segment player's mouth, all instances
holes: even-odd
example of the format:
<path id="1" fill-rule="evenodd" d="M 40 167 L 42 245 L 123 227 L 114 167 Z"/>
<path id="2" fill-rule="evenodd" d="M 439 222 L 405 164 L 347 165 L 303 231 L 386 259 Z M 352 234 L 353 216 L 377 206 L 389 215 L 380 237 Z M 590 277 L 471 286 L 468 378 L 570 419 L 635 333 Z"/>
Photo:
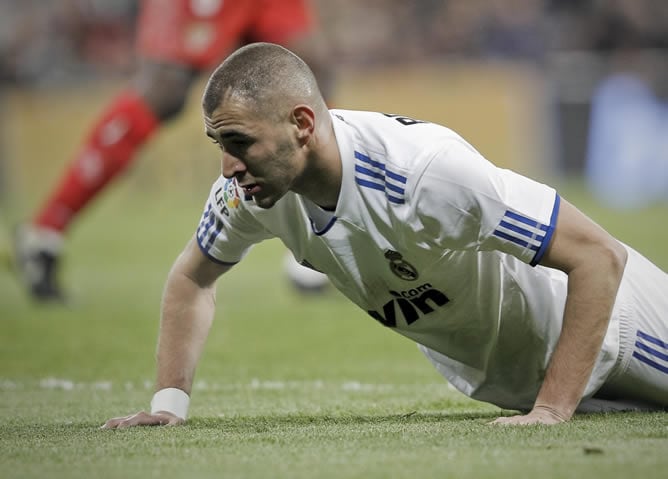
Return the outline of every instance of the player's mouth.
<path id="1" fill-rule="evenodd" d="M 251 196 L 257 194 L 261 189 L 261 187 L 257 184 L 250 184 L 242 186 L 243 189 L 245 194 Z"/>

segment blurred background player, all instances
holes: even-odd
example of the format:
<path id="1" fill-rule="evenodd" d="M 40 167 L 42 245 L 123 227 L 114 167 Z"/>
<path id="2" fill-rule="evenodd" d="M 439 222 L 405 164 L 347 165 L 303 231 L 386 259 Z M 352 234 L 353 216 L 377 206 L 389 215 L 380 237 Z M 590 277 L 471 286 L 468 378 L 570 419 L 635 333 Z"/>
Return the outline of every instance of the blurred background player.
<path id="1" fill-rule="evenodd" d="M 325 98 L 331 98 L 332 75 L 322 37 L 317 31 L 315 13 L 309 0 L 175 0 L 167 2 L 159 0 L 145 0 L 141 5 L 137 32 L 138 68 L 131 84 L 111 101 L 95 122 L 76 155 L 53 190 L 31 220 L 17 230 L 15 249 L 17 266 L 31 296 L 38 301 L 61 301 L 65 297 L 57 279 L 65 233 L 72 222 L 94 198 L 137 157 L 136 153 L 166 121 L 176 117 L 183 110 L 191 88 L 200 73 L 216 66 L 227 54 L 244 42 L 263 41 L 279 43 L 299 54 L 312 67 Z M 295 285 L 302 289 L 317 289 L 326 284 L 326 276 L 296 264 L 291 255 L 285 259 L 285 270 Z"/>
<path id="2" fill-rule="evenodd" d="M 612 208 L 637 209 L 668 201 L 668 69 L 665 50 L 668 45 L 668 8 L 654 0 L 617 0 L 601 4 L 601 22 L 605 27 L 600 35 L 599 43 L 607 52 L 607 61 L 600 77 L 593 87 L 586 152 L 585 177 L 590 190 L 607 206 Z"/>

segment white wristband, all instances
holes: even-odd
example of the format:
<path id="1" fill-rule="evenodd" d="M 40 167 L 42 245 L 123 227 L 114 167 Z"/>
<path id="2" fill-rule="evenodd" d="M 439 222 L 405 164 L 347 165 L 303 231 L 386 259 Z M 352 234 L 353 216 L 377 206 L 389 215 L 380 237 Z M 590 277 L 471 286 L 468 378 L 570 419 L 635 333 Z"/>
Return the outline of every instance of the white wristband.
<path id="1" fill-rule="evenodd" d="M 186 419 L 190 400 L 189 395 L 182 390 L 175 388 L 164 388 L 155 393 L 151 401 L 151 414 L 161 411 L 169 412 L 184 420 Z"/>

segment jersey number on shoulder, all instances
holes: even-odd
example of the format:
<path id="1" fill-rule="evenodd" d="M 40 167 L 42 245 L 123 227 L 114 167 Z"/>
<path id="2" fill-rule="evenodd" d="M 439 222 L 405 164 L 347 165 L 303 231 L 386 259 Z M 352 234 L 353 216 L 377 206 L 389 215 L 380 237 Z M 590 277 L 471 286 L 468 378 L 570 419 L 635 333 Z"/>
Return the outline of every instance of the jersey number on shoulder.
<path id="1" fill-rule="evenodd" d="M 416 124 L 426 123 L 425 121 L 419 120 L 404 116 L 393 114 L 389 114 L 383 113 L 384 116 L 394 119 L 400 123 L 405 126 L 408 126 Z"/>

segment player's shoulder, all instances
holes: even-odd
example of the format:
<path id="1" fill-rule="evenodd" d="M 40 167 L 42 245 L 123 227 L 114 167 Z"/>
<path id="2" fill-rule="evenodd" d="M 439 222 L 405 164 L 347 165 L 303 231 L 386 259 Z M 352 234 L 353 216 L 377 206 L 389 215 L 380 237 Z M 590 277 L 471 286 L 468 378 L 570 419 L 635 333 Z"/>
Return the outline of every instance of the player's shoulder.
<path id="1" fill-rule="evenodd" d="M 343 121 L 359 128 L 368 128 L 372 130 L 385 129 L 389 130 L 400 129 L 407 126 L 421 125 L 426 126 L 435 124 L 425 120 L 404 115 L 377 111 L 361 110 L 332 109 L 330 111 L 334 116 Z"/>
<path id="2" fill-rule="evenodd" d="M 333 117 L 346 124 L 353 133 L 355 146 L 355 150 L 370 157 L 380 157 L 383 161 L 397 166 L 402 169 L 411 170 L 431 157 L 439 150 L 447 150 L 448 143 L 460 141 L 461 137 L 452 130 L 442 125 L 404 115 L 370 111 L 340 110 L 332 110 Z"/>
<path id="3" fill-rule="evenodd" d="M 409 148 L 427 149 L 430 145 L 442 142 L 448 139 L 456 139 L 460 137 L 452 130 L 443 125 L 422 119 L 400 114 L 373 111 L 351 110 L 343 110 L 339 109 L 330 111 L 334 117 L 346 124 L 354 130 L 361 141 L 373 144 L 384 144 L 398 146 L 402 145 Z"/>

